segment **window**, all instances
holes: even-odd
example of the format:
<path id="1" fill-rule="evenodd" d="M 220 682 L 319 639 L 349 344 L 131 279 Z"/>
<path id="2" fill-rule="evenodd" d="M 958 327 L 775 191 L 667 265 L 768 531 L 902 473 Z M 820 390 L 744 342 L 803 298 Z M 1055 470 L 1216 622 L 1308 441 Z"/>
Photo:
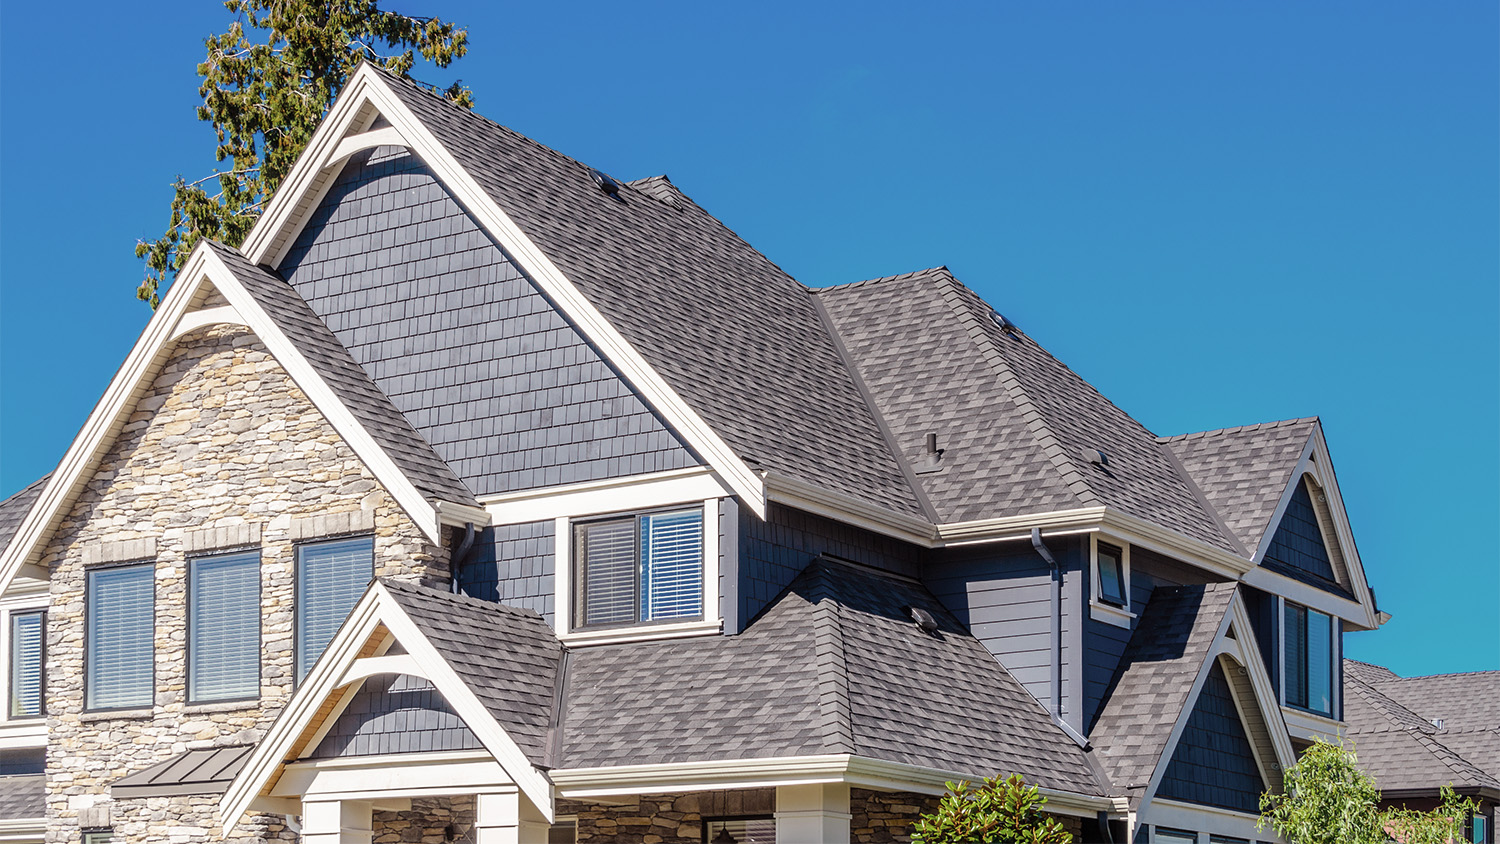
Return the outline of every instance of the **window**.
<path id="1" fill-rule="evenodd" d="M 1468 840 L 1474 844 L 1489 844 L 1489 818 L 1480 814 L 1473 814 L 1470 819 Z"/>
<path id="2" fill-rule="evenodd" d="M 548 833 L 548 844 L 577 844 L 577 819 L 570 819 L 558 818 L 556 823 L 550 826 Z"/>
<path id="3" fill-rule="evenodd" d="M 10 615 L 9 646 L 9 700 L 7 712 L 10 718 L 27 718 L 43 716 L 45 612 L 40 611 L 27 612 L 14 612 Z"/>
<path id="4" fill-rule="evenodd" d="M 374 537 L 358 537 L 299 546 L 297 550 L 297 578 L 296 601 L 297 624 L 296 669 L 299 682 L 307 674 L 364 592 L 373 577 Z"/>
<path id="5" fill-rule="evenodd" d="M 106 830 L 87 830 L 82 833 L 82 844 L 109 844 L 114 840 L 112 830 L 104 829 Z"/>
<path id="6" fill-rule="evenodd" d="M 188 570 L 188 698 L 191 703 L 256 698 L 259 692 L 260 616 L 260 559 L 257 551 L 190 559 Z"/>
<path id="7" fill-rule="evenodd" d="M 154 567 L 148 564 L 93 570 L 87 573 L 87 628 L 85 709 L 112 709 L 151 706 L 153 701 L 154 587 Z"/>
<path id="8" fill-rule="evenodd" d="M 703 611 L 703 511 L 697 508 L 579 524 L 574 528 L 579 590 L 576 618 L 580 627 L 620 626 L 639 623 L 701 619 Z"/>
<path id="9" fill-rule="evenodd" d="M 1196 833 L 1189 831 L 1171 829 L 1156 827 L 1154 841 L 1158 844 L 1196 844 L 1198 839 Z"/>
<path id="10" fill-rule="evenodd" d="M 1122 550 L 1104 543 L 1097 543 L 1098 600 L 1123 609 L 1127 604 L 1125 580 L 1124 557 Z"/>
<path id="11" fill-rule="evenodd" d="M 774 817 L 742 817 L 738 818 L 706 818 L 702 826 L 702 844 L 727 844 L 732 841 L 736 844 L 776 844 L 776 832 Z"/>
<path id="12" fill-rule="evenodd" d="M 1331 717 L 1333 713 L 1334 619 L 1325 614 L 1287 601 L 1285 605 L 1283 631 L 1284 643 L 1285 699 L 1286 704 Z"/>

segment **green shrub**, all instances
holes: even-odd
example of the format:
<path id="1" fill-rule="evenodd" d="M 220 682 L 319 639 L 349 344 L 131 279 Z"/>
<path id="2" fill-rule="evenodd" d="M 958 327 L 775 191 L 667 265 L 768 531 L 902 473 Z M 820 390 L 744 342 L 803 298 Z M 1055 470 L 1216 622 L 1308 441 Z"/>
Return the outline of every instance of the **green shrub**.
<path id="1" fill-rule="evenodd" d="M 948 792 L 944 795 L 935 811 L 922 815 L 914 826 L 913 844 L 1071 844 L 1072 837 L 1057 820 L 1042 812 L 1046 800 L 1034 786 L 1028 786 L 1018 774 L 1002 780 L 998 777 L 987 778 L 980 787 L 971 789 L 968 782 L 947 783 Z"/>

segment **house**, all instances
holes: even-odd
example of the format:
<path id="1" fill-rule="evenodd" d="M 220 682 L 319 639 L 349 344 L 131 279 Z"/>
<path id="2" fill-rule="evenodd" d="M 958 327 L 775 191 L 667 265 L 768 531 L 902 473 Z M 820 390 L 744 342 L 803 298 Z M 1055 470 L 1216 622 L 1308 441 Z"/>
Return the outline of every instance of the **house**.
<path id="1" fill-rule="evenodd" d="M 1383 667 L 1346 659 L 1344 669 L 1346 737 L 1352 742 L 1361 768 L 1374 777 L 1382 796 L 1382 806 L 1400 806 L 1425 811 L 1437 806 L 1443 785 L 1475 800 L 1481 808 L 1470 821 L 1464 840 L 1481 844 L 1495 844 L 1495 823 L 1500 820 L 1500 670 L 1403 678 Z"/>
<path id="2" fill-rule="evenodd" d="M 662 177 L 621 182 L 366 65 L 357 71 L 243 246 L 200 243 L 56 471 L 1 506 L 0 626 L 10 702 L 0 725 L 0 828 L 15 841 L 602 842 L 901 841 L 950 780 L 1018 772 L 1048 796 L 1047 807 L 1085 841 L 1251 841 L 1257 802 L 1304 743 L 1343 728 L 1342 634 L 1382 623 L 1364 576 L 1319 421 L 1304 419 L 1163 438 L 1150 434 L 942 268 L 818 290 L 793 280 Z"/>

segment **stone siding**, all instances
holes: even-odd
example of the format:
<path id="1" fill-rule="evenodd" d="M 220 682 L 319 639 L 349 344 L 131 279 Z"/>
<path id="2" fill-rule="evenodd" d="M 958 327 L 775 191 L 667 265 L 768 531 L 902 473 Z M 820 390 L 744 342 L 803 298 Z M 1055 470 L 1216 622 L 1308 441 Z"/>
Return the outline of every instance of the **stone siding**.
<path id="1" fill-rule="evenodd" d="M 380 811 L 373 813 L 373 844 L 443 844 L 472 841 L 475 812 L 474 796 L 456 796 L 451 798 L 414 799 L 410 811 Z"/>
<path id="2" fill-rule="evenodd" d="M 765 816 L 774 814 L 775 789 L 748 789 L 677 794 L 651 794 L 629 799 L 622 805 L 559 800 L 556 815 L 577 817 L 578 844 L 701 844 L 703 819 L 707 817 Z"/>
<path id="3" fill-rule="evenodd" d="M 258 742 L 290 695 L 293 682 L 294 546 L 312 519 L 350 513 L 332 521 L 375 533 L 376 575 L 439 584 L 447 581 L 446 552 L 432 545 L 253 334 L 238 328 L 210 327 L 184 337 L 140 400 L 44 551 L 43 562 L 51 568 L 52 605 L 48 618 L 48 843 L 77 842 L 81 826 L 112 826 L 122 842 L 172 841 L 181 844 L 219 840 L 216 796 L 110 800 L 109 784 L 189 749 Z M 259 701 L 188 706 L 186 699 L 186 566 L 188 555 L 256 538 L 261 557 L 262 649 Z M 132 548 L 145 549 L 155 571 L 155 706 L 132 712 L 84 713 L 85 563 L 112 559 Z M 255 817 L 231 842 L 289 838 L 277 816 Z"/>

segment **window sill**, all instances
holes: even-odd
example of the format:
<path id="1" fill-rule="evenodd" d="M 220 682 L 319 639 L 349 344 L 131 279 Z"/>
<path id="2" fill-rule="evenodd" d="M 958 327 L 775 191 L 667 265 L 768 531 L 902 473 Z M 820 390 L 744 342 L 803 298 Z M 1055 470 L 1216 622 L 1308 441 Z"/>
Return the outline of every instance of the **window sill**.
<path id="1" fill-rule="evenodd" d="M 1290 735 L 1295 738 L 1309 741 L 1315 738 L 1320 738 L 1331 741 L 1347 727 L 1346 723 L 1330 717 L 1288 705 L 1282 705 L 1281 709 Z"/>
<path id="2" fill-rule="evenodd" d="M 716 620 L 608 629 L 604 630 L 576 631 L 562 634 L 558 637 L 562 643 L 575 647 L 602 644 L 615 644 L 720 634 L 723 622 Z"/>
<path id="3" fill-rule="evenodd" d="M 186 704 L 183 709 L 184 714 L 199 714 L 233 712 L 260 708 L 261 703 L 259 698 L 237 700 L 191 703 Z"/>
<path id="4" fill-rule="evenodd" d="M 80 714 L 80 721 L 85 723 L 115 720 L 141 720 L 153 718 L 155 712 L 154 708 L 134 708 L 130 709 L 103 710 L 99 711 L 86 711 Z"/>
<path id="5" fill-rule="evenodd" d="M 1091 619 L 1126 629 L 1130 629 L 1138 615 L 1125 609 L 1091 599 L 1090 604 L 1090 615 Z"/>

